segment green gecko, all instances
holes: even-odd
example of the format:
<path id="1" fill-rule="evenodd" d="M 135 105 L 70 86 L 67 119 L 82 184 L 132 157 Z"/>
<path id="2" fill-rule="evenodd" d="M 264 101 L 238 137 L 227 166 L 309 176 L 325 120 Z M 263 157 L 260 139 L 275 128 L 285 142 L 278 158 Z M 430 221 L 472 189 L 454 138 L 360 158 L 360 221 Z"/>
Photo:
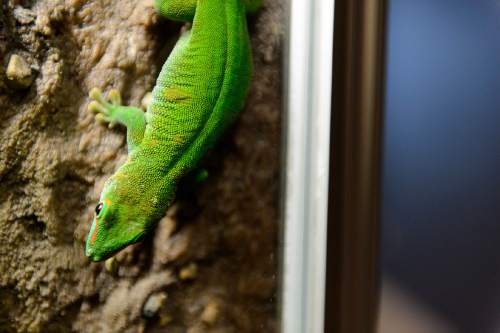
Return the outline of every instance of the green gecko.
<path id="1" fill-rule="evenodd" d="M 86 256 L 93 261 L 102 261 L 128 245 L 138 242 L 155 227 L 173 201 L 179 181 L 196 167 L 198 161 L 215 143 L 243 107 L 251 77 L 252 67 L 251 51 L 246 18 L 246 14 L 255 12 L 260 6 L 261 0 L 154 0 L 160 14 L 172 20 L 192 22 L 191 28 L 183 33 L 161 70 L 152 94 L 152 100 L 145 114 L 141 109 L 122 105 L 119 93 L 113 89 L 108 96 L 108 102 L 96 88 L 89 93 L 93 101 L 89 105 L 89 109 L 97 114 L 96 119 L 102 122 L 109 122 L 110 127 L 117 123 L 127 127 L 128 160 L 106 182 L 98 203 L 86 244 Z"/>

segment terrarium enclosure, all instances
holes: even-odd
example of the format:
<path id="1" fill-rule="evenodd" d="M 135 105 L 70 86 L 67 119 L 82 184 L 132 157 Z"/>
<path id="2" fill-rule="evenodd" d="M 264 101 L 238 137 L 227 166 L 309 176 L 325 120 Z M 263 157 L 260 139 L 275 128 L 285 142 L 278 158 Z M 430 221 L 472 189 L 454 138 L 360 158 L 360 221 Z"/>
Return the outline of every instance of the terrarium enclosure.
<path id="1" fill-rule="evenodd" d="M 105 181 L 127 158 L 125 129 L 119 126 L 110 129 L 96 122 L 88 109 L 90 89 L 96 86 L 107 93 L 113 87 L 121 92 L 125 104 L 145 108 L 159 72 L 185 25 L 164 19 L 156 13 L 153 0 L 3 0 L 0 5 L 0 332 L 275 332 L 279 331 L 279 254 L 282 163 L 282 72 L 286 13 L 284 0 L 265 0 L 262 9 L 248 20 L 253 52 L 253 79 L 244 110 L 231 128 L 200 163 L 208 172 L 208 179 L 191 190 L 183 191 L 150 236 L 141 243 L 127 248 L 103 263 L 91 263 L 85 256 L 84 245 L 98 197 Z"/>

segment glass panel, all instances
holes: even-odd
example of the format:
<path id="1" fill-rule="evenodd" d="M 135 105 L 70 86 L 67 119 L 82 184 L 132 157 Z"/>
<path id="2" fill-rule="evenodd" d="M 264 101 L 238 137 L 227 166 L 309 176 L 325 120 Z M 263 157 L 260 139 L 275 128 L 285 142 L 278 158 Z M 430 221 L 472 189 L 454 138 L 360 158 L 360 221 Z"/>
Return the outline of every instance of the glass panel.
<path id="1" fill-rule="evenodd" d="M 257 0 L 171 0 L 53 1 L 3 0 L 0 6 L 0 332 L 190 332 L 279 332 L 278 285 L 281 184 L 282 60 L 285 25 L 284 0 L 264 0 L 261 8 L 256 11 Z M 192 34 L 184 34 L 160 84 L 165 89 L 155 90 L 152 105 L 150 95 L 162 67 L 182 33 L 192 28 Z M 93 98 L 92 111 L 101 112 L 101 122 L 122 121 L 137 130 L 128 139 L 123 125 L 110 129 L 97 123 L 88 108 Z M 127 109 L 108 106 L 108 102 L 120 104 L 116 93 L 105 103 L 96 91 L 87 97 L 94 86 L 103 91 L 104 97 L 112 88 L 119 90 L 124 104 L 135 107 Z M 140 237 L 144 228 L 148 231 L 141 243 L 128 246 L 106 261 L 94 263 L 86 258 L 85 243 L 88 238 L 88 257 L 99 260 Z M 104 184 L 128 160 L 127 169 L 115 177 L 118 187 Z M 172 183 L 182 176 L 174 204 L 170 205 Z M 192 157 L 201 157 L 198 168 L 186 176 L 187 168 L 173 166 L 196 164 Z M 249 55 L 246 15 L 247 8 L 250 43 L 253 50 L 253 67 Z M 161 12 L 175 21 L 160 16 L 153 3 L 164 3 Z M 251 66 L 254 74 L 246 98 L 245 93 Z M 191 20 L 198 2 L 194 25 L 178 22 Z M 110 110 L 123 112 L 123 118 L 113 118 Z M 208 142 L 209 153 L 198 156 Z M 221 136 L 213 148 L 211 137 Z M 97 205 L 104 187 L 103 204 Z M 145 120 L 141 110 L 149 107 Z M 91 223 L 97 213 L 97 220 L 91 230 Z M 144 120 L 148 123 L 142 139 Z"/>
<path id="2" fill-rule="evenodd" d="M 390 0 L 383 179 L 383 243 L 383 286 L 380 328 L 381 333 L 410 332 L 498 332 L 500 328 L 498 313 L 500 306 L 500 172 L 500 45 L 498 37 L 500 30 L 500 2 L 490 0 L 467 1 L 463 0 Z"/>

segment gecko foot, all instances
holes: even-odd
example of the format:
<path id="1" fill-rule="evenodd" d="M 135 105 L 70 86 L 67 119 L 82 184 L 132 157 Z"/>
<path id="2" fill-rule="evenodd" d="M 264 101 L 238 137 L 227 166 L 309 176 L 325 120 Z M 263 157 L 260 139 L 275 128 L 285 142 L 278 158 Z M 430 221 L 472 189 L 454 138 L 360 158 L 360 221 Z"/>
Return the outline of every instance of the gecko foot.
<path id="1" fill-rule="evenodd" d="M 115 114 L 116 109 L 121 107 L 121 98 L 120 94 L 117 89 L 112 89 L 108 94 L 107 98 L 109 101 L 106 100 L 100 90 L 96 88 L 94 88 L 90 91 L 89 96 L 93 101 L 88 105 L 88 109 L 92 112 L 96 114 L 95 119 L 100 123 L 104 124 L 109 123 L 108 127 L 112 128 L 117 124 L 118 120 Z"/>

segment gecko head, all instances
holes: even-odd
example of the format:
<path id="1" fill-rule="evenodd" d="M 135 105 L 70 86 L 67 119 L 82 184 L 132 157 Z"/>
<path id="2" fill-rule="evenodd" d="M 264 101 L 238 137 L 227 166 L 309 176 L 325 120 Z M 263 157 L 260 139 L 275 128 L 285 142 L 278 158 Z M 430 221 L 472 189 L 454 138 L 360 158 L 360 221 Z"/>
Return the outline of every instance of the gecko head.
<path id="1" fill-rule="evenodd" d="M 139 242 L 146 233 L 140 222 L 139 216 L 135 216 L 133 207 L 123 204 L 119 198 L 108 192 L 101 195 L 101 198 L 95 209 L 93 221 L 86 243 L 86 256 L 93 261 L 101 261 L 110 257 L 120 250 L 131 244 Z"/>

